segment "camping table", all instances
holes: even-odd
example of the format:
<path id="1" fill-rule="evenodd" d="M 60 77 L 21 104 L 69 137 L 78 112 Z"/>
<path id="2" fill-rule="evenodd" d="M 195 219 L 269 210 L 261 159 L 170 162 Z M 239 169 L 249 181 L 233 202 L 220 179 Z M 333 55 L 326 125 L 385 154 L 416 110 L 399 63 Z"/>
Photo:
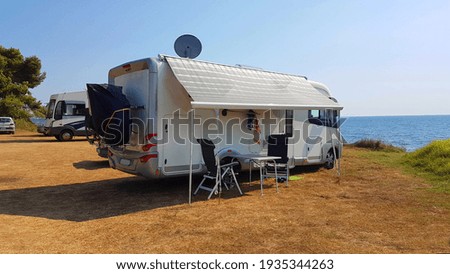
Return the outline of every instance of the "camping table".
<path id="1" fill-rule="evenodd" d="M 261 195 L 263 195 L 263 167 L 269 162 L 273 162 L 275 166 L 276 165 L 276 161 L 274 160 L 278 160 L 282 158 L 281 157 L 275 156 L 263 156 L 255 154 L 235 154 L 237 155 L 232 155 L 233 158 L 244 160 L 248 160 L 250 168 L 249 173 L 249 182 L 251 182 L 251 175 L 252 163 L 260 167 L 260 177 Z M 275 171 L 276 181 L 277 179 L 276 168 L 275 167 Z M 278 184 L 277 186 L 277 193 L 278 191 Z"/>

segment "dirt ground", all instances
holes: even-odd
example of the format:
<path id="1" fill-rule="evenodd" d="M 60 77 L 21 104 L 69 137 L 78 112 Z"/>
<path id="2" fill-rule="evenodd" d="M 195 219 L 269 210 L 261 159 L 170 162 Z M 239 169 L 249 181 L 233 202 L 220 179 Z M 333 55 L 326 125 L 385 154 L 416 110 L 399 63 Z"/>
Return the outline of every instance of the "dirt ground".
<path id="1" fill-rule="evenodd" d="M 107 162 L 97 156 L 94 148 L 81 138 L 72 142 L 58 142 L 53 138 L 20 131 L 15 136 L 0 134 L 0 253 L 450 253 L 450 210 L 438 206 L 438 202 L 450 197 L 429 191 L 427 185 L 419 179 L 360 157 L 357 149 L 345 149 L 340 179 L 334 170 L 297 169 L 293 172 L 301 179 L 289 182 L 289 187 L 282 186 L 277 194 L 273 182 L 269 180 L 265 182 L 265 195 L 261 197 L 256 172 L 252 184 L 247 183 L 248 174 L 241 174 L 240 180 L 245 195 L 241 196 L 234 190 L 225 192 L 221 199 L 206 200 L 206 195 L 198 195 L 191 206 L 187 205 L 188 191 L 188 178 L 159 181 L 150 181 L 110 169 Z"/>

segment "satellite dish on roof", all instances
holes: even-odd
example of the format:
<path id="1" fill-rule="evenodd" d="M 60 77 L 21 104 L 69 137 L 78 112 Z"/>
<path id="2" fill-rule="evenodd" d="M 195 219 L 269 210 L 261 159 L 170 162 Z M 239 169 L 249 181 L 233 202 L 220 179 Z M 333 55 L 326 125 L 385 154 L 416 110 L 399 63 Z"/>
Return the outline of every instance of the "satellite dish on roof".
<path id="1" fill-rule="evenodd" d="M 193 59 L 200 55 L 202 49 L 202 45 L 200 41 L 197 37 L 194 36 L 189 34 L 185 34 L 177 38 L 174 44 L 174 49 L 178 56 Z"/>

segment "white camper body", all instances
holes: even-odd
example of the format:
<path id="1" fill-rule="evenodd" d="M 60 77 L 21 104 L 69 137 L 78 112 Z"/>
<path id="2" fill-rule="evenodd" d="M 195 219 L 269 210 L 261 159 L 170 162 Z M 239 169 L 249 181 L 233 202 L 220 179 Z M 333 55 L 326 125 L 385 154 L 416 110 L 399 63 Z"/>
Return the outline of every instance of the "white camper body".
<path id="1" fill-rule="evenodd" d="M 143 121 L 132 130 L 129 143 L 109 148 L 108 158 L 111 167 L 129 173 L 151 178 L 186 175 L 190 173 L 191 159 L 193 173 L 205 172 L 205 167 L 201 153 L 200 145 L 195 142 L 192 148 L 188 140 L 191 134 L 196 138 L 207 138 L 217 140 L 216 151 L 221 159 L 230 160 L 237 154 L 259 154 L 263 155 L 267 153 L 267 137 L 271 134 L 289 134 L 288 154 L 290 167 L 301 165 L 321 164 L 328 163 L 332 168 L 336 154 L 338 158 L 342 150 L 338 126 L 339 112 L 342 108 L 331 95 L 327 87 L 320 83 L 309 81 L 304 77 L 263 71 L 254 69 L 222 65 L 182 58 L 163 56 L 156 58 L 149 58 L 126 63 L 109 70 L 109 84 L 122 87 L 122 93 L 126 95 L 131 105 L 131 117 Z M 186 119 L 191 111 L 195 114 L 196 122 Z M 184 121 L 181 126 L 176 126 L 172 121 L 177 118 Z M 249 169 L 248 163 L 240 162 L 241 169 Z M 270 121 L 265 120 L 263 115 L 269 115 Z"/>
<path id="2" fill-rule="evenodd" d="M 86 91 L 80 91 L 78 92 L 71 92 L 55 94 L 51 95 L 47 108 L 47 113 L 44 128 L 44 135 L 55 136 L 60 141 L 66 141 L 70 140 L 75 136 L 86 136 L 85 119 L 85 112 L 87 105 L 87 95 Z"/>

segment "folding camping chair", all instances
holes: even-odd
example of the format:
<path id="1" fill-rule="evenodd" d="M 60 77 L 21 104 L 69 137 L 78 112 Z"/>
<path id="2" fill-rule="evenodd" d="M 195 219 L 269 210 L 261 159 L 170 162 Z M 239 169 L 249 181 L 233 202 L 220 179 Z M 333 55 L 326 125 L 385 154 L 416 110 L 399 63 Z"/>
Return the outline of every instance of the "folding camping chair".
<path id="1" fill-rule="evenodd" d="M 209 200 L 214 192 L 216 195 L 222 191 L 222 183 L 228 190 L 229 188 L 228 184 L 223 184 L 223 179 L 228 179 L 231 188 L 234 184 L 242 196 L 243 194 L 237 181 L 233 167 L 240 163 L 233 162 L 226 164 L 221 165 L 218 157 L 214 153 L 215 146 L 211 140 L 207 139 L 197 139 L 197 141 L 201 146 L 201 148 L 203 159 L 207 168 L 207 173 L 203 175 L 203 179 L 193 194 L 196 195 L 200 189 L 205 190 L 210 192 L 208 198 Z M 212 180 L 216 183 L 214 185 L 212 188 L 204 185 L 207 179 Z"/>
<path id="2" fill-rule="evenodd" d="M 287 155 L 288 147 L 288 140 L 287 135 L 283 134 L 277 135 L 270 135 L 268 138 L 268 156 L 276 156 L 282 158 L 275 160 L 273 164 L 269 162 L 264 165 L 262 175 L 263 178 L 276 178 L 276 186 L 278 191 L 278 180 L 284 181 L 288 186 L 289 174 L 289 168 L 288 161 L 289 159 Z"/>

